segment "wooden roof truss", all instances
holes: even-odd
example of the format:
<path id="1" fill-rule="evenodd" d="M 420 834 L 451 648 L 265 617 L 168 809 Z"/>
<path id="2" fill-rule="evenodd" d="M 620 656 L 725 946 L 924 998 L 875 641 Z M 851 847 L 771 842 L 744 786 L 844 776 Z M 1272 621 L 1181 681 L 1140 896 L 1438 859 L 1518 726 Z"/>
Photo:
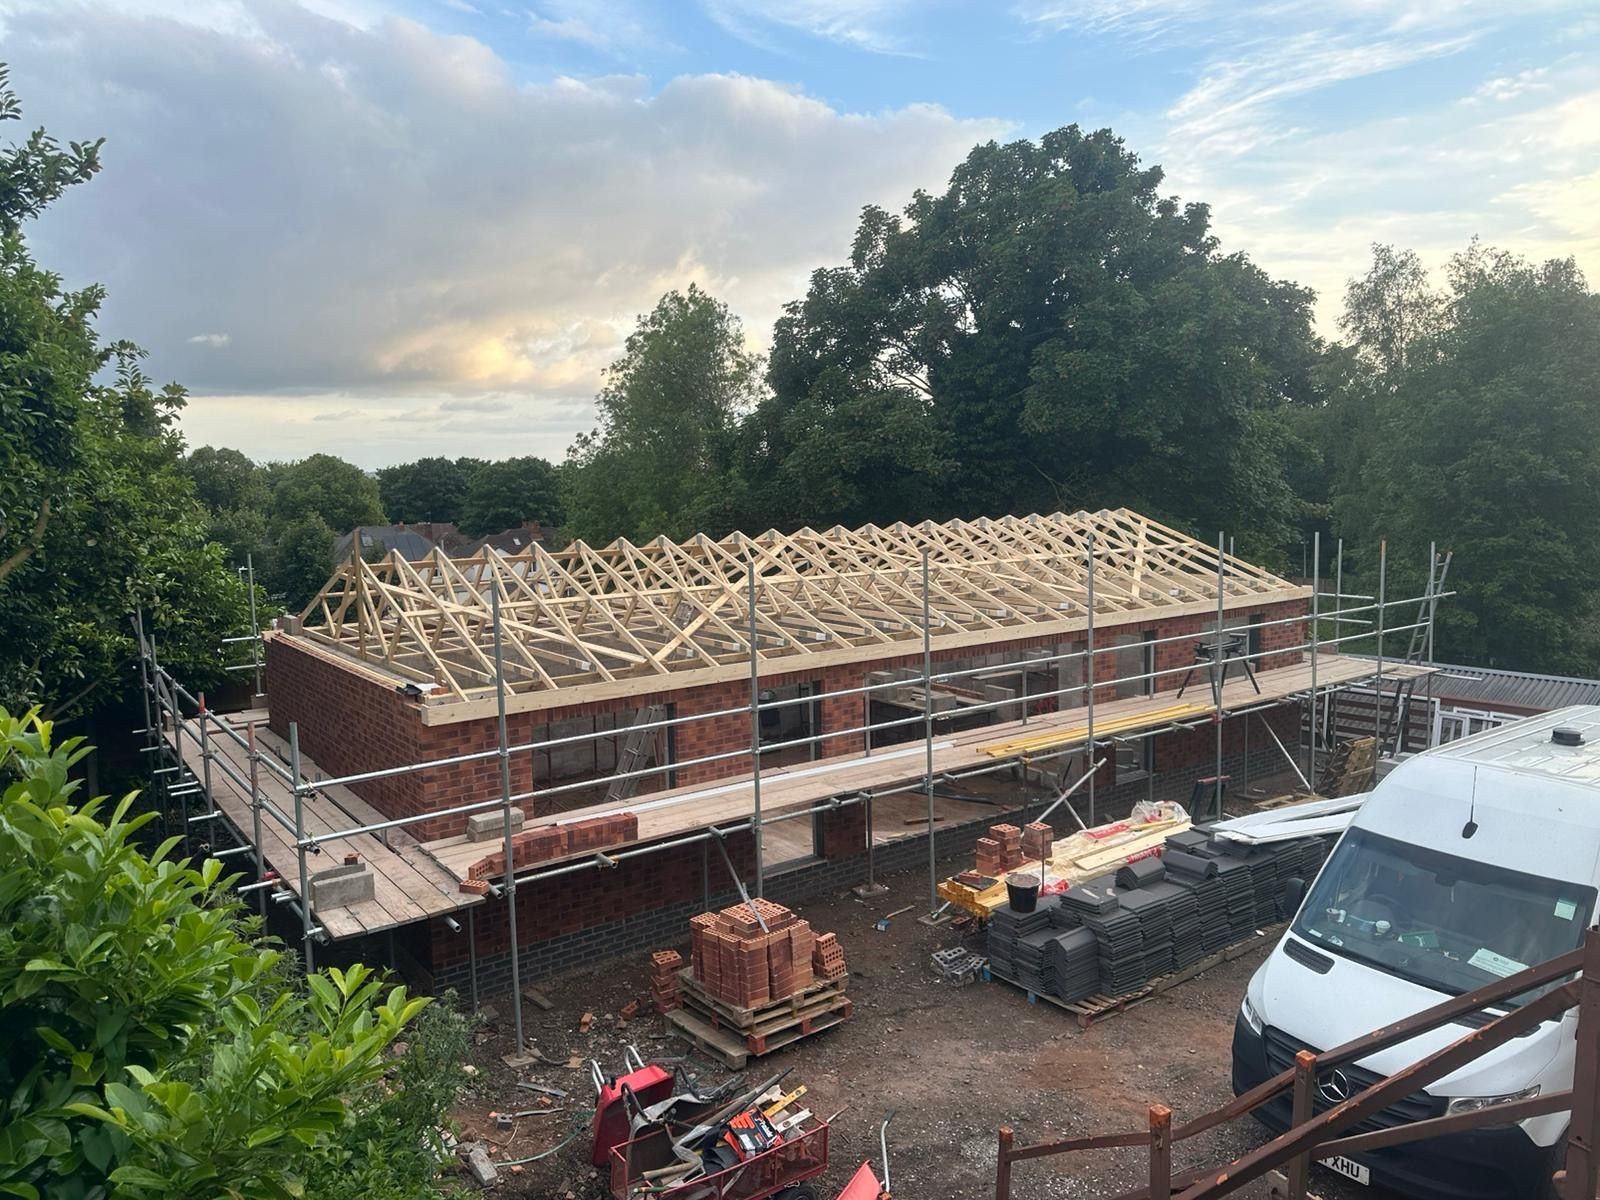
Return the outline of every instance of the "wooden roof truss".
<path id="1" fill-rule="evenodd" d="M 1128 510 L 797 531 L 633 544 L 622 539 L 600 548 L 577 542 L 555 554 L 536 545 L 512 556 L 487 547 L 468 558 L 450 559 L 439 552 L 413 563 L 393 554 L 377 563 L 348 559 L 303 611 L 303 637 L 436 691 L 437 702 L 480 700 L 492 693 L 494 679 L 492 593 L 499 591 L 505 676 L 514 693 L 549 692 L 603 682 L 639 680 L 639 692 L 680 672 L 748 663 L 750 637 L 749 574 L 756 575 L 755 640 L 759 659 L 803 668 L 808 657 L 835 652 L 860 660 L 913 652 L 922 643 L 922 552 L 929 555 L 928 607 L 933 642 L 1004 641 L 1087 620 L 1086 556 L 1091 533 L 1095 542 L 1096 622 L 1179 609 L 1194 611 L 1216 601 L 1217 550 Z M 1295 594 L 1290 582 L 1226 554 L 1222 572 L 1228 604 Z"/>

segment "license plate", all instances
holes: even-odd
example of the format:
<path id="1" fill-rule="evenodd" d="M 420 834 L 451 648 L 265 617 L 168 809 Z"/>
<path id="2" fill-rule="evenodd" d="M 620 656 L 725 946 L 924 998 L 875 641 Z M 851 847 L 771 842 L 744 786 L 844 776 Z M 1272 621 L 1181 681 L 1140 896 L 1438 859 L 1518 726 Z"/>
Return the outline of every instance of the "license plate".
<path id="1" fill-rule="evenodd" d="M 1370 1184 L 1370 1171 L 1368 1167 L 1344 1156 L 1335 1156 L 1321 1160 L 1322 1165 L 1337 1173 L 1364 1185 Z"/>

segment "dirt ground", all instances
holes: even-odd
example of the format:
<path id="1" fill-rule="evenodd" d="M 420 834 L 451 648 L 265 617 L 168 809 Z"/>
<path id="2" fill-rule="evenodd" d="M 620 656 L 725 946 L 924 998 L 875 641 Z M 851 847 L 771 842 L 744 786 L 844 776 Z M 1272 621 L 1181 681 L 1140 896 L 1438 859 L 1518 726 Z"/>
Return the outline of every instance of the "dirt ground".
<path id="1" fill-rule="evenodd" d="M 851 1021 L 751 1062 L 746 1073 L 755 1080 L 792 1066 L 786 1085 L 807 1084 L 806 1105 L 822 1115 L 845 1109 L 832 1126 L 830 1166 L 816 1187 L 819 1197 L 832 1197 L 864 1158 L 878 1159 L 877 1126 L 889 1109 L 897 1110 L 889 1135 L 893 1191 L 902 1199 L 993 1196 L 997 1127 L 1011 1124 L 1019 1142 L 1144 1128 L 1148 1103 L 1165 1102 L 1181 1123 L 1228 1100 L 1232 1024 L 1243 989 L 1266 949 L 1249 953 L 1083 1031 L 1069 1014 L 999 981 L 956 987 L 939 982 L 928 961 L 931 951 L 967 942 L 981 952 L 981 936 L 914 920 L 927 907 L 926 874 L 888 876 L 889 893 L 866 904 L 847 893 L 800 907 L 817 931 L 836 931 L 847 953 L 854 1013 Z M 497 1195 L 586 1200 L 606 1196 L 606 1182 L 588 1162 L 589 1058 L 620 1067 L 623 1047 L 633 1042 L 646 1058 L 691 1054 L 690 1067 L 712 1082 L 730 1074 L 667 1031 L 646 1001 L 637 1017 L 618 1028 L 617 1015 L 630 999 L 647 996 L 645 963 L 641 957 L 540 982 L 553 1008 L 523 1005 L 527 1037 L 544 1061 L 514 1072 L 500 1060 L 514 1045 L 509 997 L 490 998 L 500 1015 L 480 1033 L 473 1074 L 456 1116 L 464 1136 L 489 1142 L 499 1163 L 545 1152 L 577 1129 L 571 1141 L 545 1158 L 503 1172 Z M 1108 1197 L 1145 1181 L 1143 1151 L 1126 1150 L 1038 1160 L 1013 1168 L 1014 1197 Z M 1176 1146 L 1173 1169 L 1226 1161 L 1265 1140 L 1260 1128 L 1247 1119 Z M 562 1111 L 517 1119 L 510 1134 L 496 1133 L 489 1114 L 538 1108 L 538 1094 L 515 1086 L 519 1079 L 569 1091 Z M 1313 1187 L 1323 1197 L 1386 1200 L 1385 1194 L 1346 1184 L 1318 1168 Z M 877 917 L 908 904 L 917 905 L 883 933 L 873 928 Z M 579 1031 L 585 1011 L 595 1018 L 588 1034 Z"/>

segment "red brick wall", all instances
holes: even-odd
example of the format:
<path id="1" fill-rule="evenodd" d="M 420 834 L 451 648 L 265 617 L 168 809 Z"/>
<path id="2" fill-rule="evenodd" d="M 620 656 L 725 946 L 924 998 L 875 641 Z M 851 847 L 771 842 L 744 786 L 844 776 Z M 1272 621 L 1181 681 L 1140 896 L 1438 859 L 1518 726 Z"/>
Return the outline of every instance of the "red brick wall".
<path id="1" fill-rule="evenodd" d="M 710 890 L 714 897 L 732 886 L 720 855 L 713 846 L 707 856 L 700 844 L 691 844 L 624 860 L 614 869 L 596 868 L 521 885 L 517 889 L 518 942 L 525 945 L 572 933 L 673 904 L 700 900 L 704 887 L 703 864 L 709 864 Z M 509 924 L 504 899 L 492 899 L 475 909 L 473 920 L 480 958 L 506 954 L 510 947 Z M 432 967 L 436 970 L 468 959 L 469 945 L 465 932 L 457 934 L 440 921 L 430 922 Z M 725 847 L 737 870 L 748 881 L 754 870 L 753 836 L 747 832 L 727 836 Z"/>
<path id="2" fill-rule="evenodd" d="M 302 749 L 325 771 L 344 774 L 490 750 L 499 744 L 494 718 L 431 726 L 421 724 L 420 705 L 290 638 L 268 640 L 266 675 L 274 731 L 286 737 L 288 721 L 299 721 Z M 749 773 L 749 683 L 739 680 L 699 688 L 645 694 L 599 704 L 577 704 L 508 716 L 508 732 L 513 745 L 531 743 L 537 726 L 604 712 L 619 713 L 654 704 L 671 705 L 678 718 L 729 709 L 729 715 L 678 726 L 673 732 L 676 762 L 717 754 L 729 757 L 676 770 L 676 784 L 687 785 Z M 499 761 L 493 757 L 361 785 L 355 790 L 389 817 L 405 817 L 491 798 L 499 792 Z M 1213 617 L 1190 616 L 1097 628 L 1096 675 L 1096 702 L 1114 701 L 1118 654 L 1112 643 L 1118 634 L 1154 630 L 1158 637 L 1197 635 Z M 865 663 L 762 677 L 763 688 L 819 682 L 824 692 L 861 687 L 872 671 L 922 667 L 921 651 Z M 1059 645 L 1071 639 L 1054 634 L 934 653 L 935 673 L 957 661 L 996 649 L 1019 655 L 1026 649 Z M 1300 652 L 1287 649 L 1305 640 L 1304 621 L 1262 629 L 1263 650 L 1281 650 L 1255 666 L 1267 669 L 1300 661 Z M 1183 640 L 1157 646 L 1158 691 L 1175 690 L 1194 659 L 1192 642 Z M 822 732 L 860 727 L 864 714 L 862 696 L 849 695 L 821 701 Z M 523 803 L 531 819 L 581 806 L 584 799 L 567 792 Z M 410 831 L 422 841 L 464 833 L 465 815 L 418 823 Z M 1259 612 L 1269 621 L 1306 612 L 1305 601 L 1229 609 L 1230 618 Z M 512 788 L 518 794 L 534 788 L 532 755 L 525 752 L 511 756 Z M 823 756 L 856 753 L 865 747 L 860 732 L 825 738 Z M 857 837 L 842 818 L 834 840 Z"/>

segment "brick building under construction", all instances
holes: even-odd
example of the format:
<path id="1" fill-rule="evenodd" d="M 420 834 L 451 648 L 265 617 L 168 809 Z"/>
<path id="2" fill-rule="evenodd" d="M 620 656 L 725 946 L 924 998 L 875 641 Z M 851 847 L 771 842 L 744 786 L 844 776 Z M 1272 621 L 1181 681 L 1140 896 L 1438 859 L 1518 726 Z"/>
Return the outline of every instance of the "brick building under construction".
<path id="1" fill-rule="evenodd" d="M 146 653 L 165 751 L 238 845 L 220 852 L 257 866 L 260 903 L 295 915 L 311 955 L 382 957 L 434 986 L 503 988 L 510 965 L 510 890 L 523 970 L 536 975 L 597 956 L 678 940 L 690 914 L 728 902 L 735 880 L 786 902 L 929 859 L 929 828 L 941 853 L 967 847 L 984 827 L 1104 760 L 1076 804 L 1100 820 L 1144 798 L 1187 799 L 1197 778 L 1275 771 L 1300 740 L 1311 699 L 1351 685 L 1406 688 L 1425 668 L 1337 655 L 1338 635 L 1311 642 L 1312 591 L 1126 510 L 687 540 L 477 555 L 345 562 L 305 611 L 264 634 L 264 707 L 224 717 L 208 714 Z M 515 887 L 506 889 L 507 809 Z"/>

